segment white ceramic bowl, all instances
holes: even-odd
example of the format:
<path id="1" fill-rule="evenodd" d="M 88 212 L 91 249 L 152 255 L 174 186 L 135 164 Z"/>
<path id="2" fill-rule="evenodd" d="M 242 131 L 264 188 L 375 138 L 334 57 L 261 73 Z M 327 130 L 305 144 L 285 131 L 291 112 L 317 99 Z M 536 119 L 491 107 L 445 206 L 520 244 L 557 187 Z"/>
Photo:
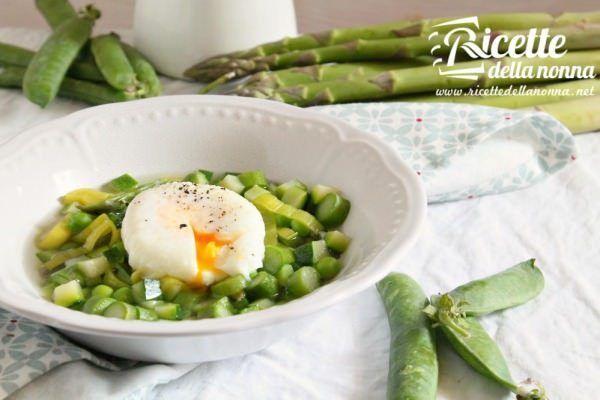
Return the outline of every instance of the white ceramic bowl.
<path id="1" fill-rule="evenodd" d="M 217 96 L 170 96 L 128 103 L 93 107 L 26 131 L 0 148 L 0 179 L 3 189 L 0 213 L 4 234 L 0 244 L 0 306 L 36 321 L 55 327 L 77 341 L 110 354 L 140 360 L 174 363 L 209 361 L 254 352 L 298 331 L 319 311 L 369 287 L 386 275 L 415 241 L 425 218 L 426 198 L 423 187 L 415 173 L 380 139 L 320 113 L 262 100 Z M 168 322 L 125 321 L 90 315 L 56 306 L 40 297 L 33 242 L 41 227 L 58 209 L 57 197 L 77 187 L 95 187 L 125 172 L 140 177 L 154 177 L 174 173 L 183 174 L 197 168 L 204 168 L 218 171 L 260 169 L 276 181 L 298 178 L 310 184 L 321 183 L 340 187 L 352 202 L 352 210 L 343 228 L 354 240 L 344 257 L 345 268 L 336 279 L 308 296 L 267 310 L 223 319 Z"/>

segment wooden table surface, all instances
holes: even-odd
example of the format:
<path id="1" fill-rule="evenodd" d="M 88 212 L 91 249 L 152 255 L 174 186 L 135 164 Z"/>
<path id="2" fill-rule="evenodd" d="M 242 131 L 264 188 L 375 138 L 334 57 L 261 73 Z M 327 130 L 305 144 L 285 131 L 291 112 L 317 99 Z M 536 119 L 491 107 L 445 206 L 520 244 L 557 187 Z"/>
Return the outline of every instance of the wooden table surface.
<path id="1" fill-rule="evenodd" d="M 349 0 L 295 0 L 300 31 L 309 32 L 322 30 L 337 26 L 352 26 L 399 19 L 422 17 L 465 15 L 473 15 L 494 12 L 511 12 L 542 11 L 554 13 L 565 11 L 588 11 L 600 8 L 599 0 L 538 0 L 534 1 L 512 0 L 505 0 L 494 2 L 487 0 L 365 0 L 361 1 Z M 40 28 L 47 26 L 35 9 L 33 0 L 0 0 L 0 27 L 13 26 Z M 103 17 L 97 26 L 102 29 L 130 28 L 132 24 L 132 16 L 134 0 L 72 0 L 73 4 L 80 6 L 93 2 L 103 11 Z"/>

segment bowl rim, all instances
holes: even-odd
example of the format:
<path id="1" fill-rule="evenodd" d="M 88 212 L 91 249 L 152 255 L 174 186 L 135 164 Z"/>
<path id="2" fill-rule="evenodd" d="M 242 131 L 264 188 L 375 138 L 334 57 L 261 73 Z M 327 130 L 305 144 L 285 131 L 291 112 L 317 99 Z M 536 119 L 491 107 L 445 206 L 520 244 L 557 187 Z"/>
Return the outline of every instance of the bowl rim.
<path id="1" fill-rule="evenodd" d="M 24 302 L 15 300 L 0 290 L 0 306 L 34 321 L 69 331 L 104 336 L 135 337 L 167 337 L 192 336 L 233 332 L 259 328 L 305 317 L 323 310 L 364 290 L 376 283 L 391 271 L 395 262 L 413 246 L 423 228 L 426 217 L 427 203 L 424 185 L 418 176 L 382 138 L 362 131 L 337 118 L 313 110 L 300 108 L 273 101 L 241 97 L 210 95 L 177 95 L 153 98 L 123 103 L 114 103 L 87 108 L 26 130 L 0 146 L 0 154 L 9 155 L 27 144 L 34 137 L 52 132 L 52 128 L 68 126 L 76 127 L 79 123 L 100 114 L 109 114 L 114 110 L 121 112 L 136 109 L 145 105 L 166 107 L 188 103 L 197 104 L 234 106 L 302 120 L 317 121 L 333 127 L 342 142 L 360 142 L 375 151 L 385 166 L 402 181 L 406 189 L 410 211 L 403 218 L 408 219 L 402 236 L 395 235 L 361 271 L 340 281 L 334 281 L 326 285 L 337 289 L 324 292 L 319 290 L 308 296 L 260 312 L 237 315 L 232 318 L 175 321 L 128 321 L 87 314 L 61 307 L 41 298 Z"/>

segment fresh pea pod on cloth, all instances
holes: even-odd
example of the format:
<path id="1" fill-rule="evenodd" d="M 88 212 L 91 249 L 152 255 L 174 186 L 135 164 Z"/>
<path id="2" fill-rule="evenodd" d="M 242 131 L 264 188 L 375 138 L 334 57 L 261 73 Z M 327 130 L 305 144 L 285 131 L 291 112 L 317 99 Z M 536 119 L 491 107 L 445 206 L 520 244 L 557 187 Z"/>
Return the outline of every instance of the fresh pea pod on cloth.
<path id="1" fill-rule="evenodd" d="M 428 303 L 427 297 L 419 286 L 413 279 L 406 275 L 398 273 L 392 273 L 377 284 L 378 289 L 386 309 L 388 316 L 391 336 L 390 349 L 390 363 L 388 381 L 387 397 L 391 400 L 432 400 L 436 398 L 438 374 L 438 363 L 436 354 L 435 337 L 431 329 L 430 322 L 422 311 Z"/>
<path id="2" fill-rule="evenodd" d="M 115 88 L 130 93 L 134 93 L 141 98 L 147 89 L 137 79 L 136 73 L 125 52 L 122 46 L 118 35 L 112 33 L 95 37 L 91 39 L 91 52 L 100 71 L 108 83 Z"/>
<path id="3" fill-rule="evenodd" d="M 88 7 L 83 12 L 81 17 L 69 19 L 58 26 L 34 56 L 28 66 L 23 81 L 23 90 L 26 97 L 33 102 L 43 107 L 50 103 L 56 96 L 69 68 L 89 38 L 95 21 L 99 16 L 99 11 L 92 7 Z"/>

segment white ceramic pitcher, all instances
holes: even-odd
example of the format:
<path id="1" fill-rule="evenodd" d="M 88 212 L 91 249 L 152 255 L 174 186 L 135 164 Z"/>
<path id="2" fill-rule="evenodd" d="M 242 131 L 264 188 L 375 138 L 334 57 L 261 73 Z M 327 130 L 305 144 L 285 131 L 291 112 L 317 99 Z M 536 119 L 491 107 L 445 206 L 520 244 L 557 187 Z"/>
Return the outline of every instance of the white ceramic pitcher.
<path id="1" fill-rule="evenodd" d="M 136 0 L 134 18 L 134 36 L 135 46 L 150 59 L 161 73 L 174 77 L 182 77 L 183 71 L 195 63 L 210 56 L 251 47 L 261 43 L 280 39 L 286 36 L 295 36 L 297 32 L 293 0 Z"/>

